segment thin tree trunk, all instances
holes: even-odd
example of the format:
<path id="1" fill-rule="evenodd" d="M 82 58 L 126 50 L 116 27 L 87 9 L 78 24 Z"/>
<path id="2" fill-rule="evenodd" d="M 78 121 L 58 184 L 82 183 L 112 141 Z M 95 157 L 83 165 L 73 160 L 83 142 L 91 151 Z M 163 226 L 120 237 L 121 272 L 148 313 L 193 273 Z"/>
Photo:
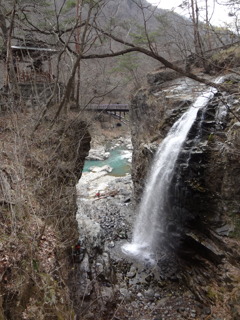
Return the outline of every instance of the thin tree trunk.
<path id="1" fill-rule="evenodd" d="M 7 35 L 7 42 L 6 49 L 7 47 L 6 58 L 6 86 L 12 91 L 10 91 L 14 99 L 20 98 L 21 97 L 18 85 L 16 72 L 15 71 L 13 58 L 11 45 L 12 37 L 14 29 L 14 21 L 16 12 L 16 8 L 17 0 L 14 1 L 14 2 L 12 11 L 10 24 Z"/>

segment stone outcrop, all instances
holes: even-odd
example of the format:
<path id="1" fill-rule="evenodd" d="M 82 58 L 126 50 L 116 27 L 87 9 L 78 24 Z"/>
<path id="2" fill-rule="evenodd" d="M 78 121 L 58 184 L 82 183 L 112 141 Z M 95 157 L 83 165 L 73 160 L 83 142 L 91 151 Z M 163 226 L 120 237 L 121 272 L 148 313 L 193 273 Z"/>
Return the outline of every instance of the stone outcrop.
<path id="1" fill-rule="evenodd" d="M 155 151 L 159 143 L 166 135 L 173 124 L 188 107 L 194 99 L 195 95 L 201 90 L 201 85 L 196 87 L 196 82 L 185 78 L 179 78 L 174 80 L 177 74 L 173 73 L 173 79 L 162 84 L 158 84 L 158 76 L 155 72 L 150 79 L 150 86 L 147 88 L 141 88 L 135 95 L 132 100 L 130 112 L 131 122 L 131 127 L 132 139 L 134 147 L 133 154 L 133 167 L 132 174 L 136 199 L 138 202 L 142 192 L 149 167 Z M 156 77 L 156 81 L 151 78 Z"/>
<path id="2" fill-rule="evenodd" d="M 240 167 L 240 156 L 239 152 L 240 134 L 239 118 L 240 114 L 240 99 L 238 94 L 232 95 L 225 93 L 218 93 L 209 103 L 205 111 L 199 110 L 197 119 L 189 133 L 186 141 L 177 162 L 175 173 L 169 192 L 171 207 L 169 211 L 167 225 L 165 250 L 175 255 L 175 259 L 179 264 L 179 277 L 184 279 L 189 286 L 194 286 L 195 293 L 199 299 L 206 299 L 208 290 L 205 281 L 215 280 L 219 286 L 223 285 L 216 274 L 216 267 L 225 272 L 232 266 L 239 266 L 240 256 L 236 244 L 239 240 L 239 215 L 240 191 L 239 187 Z M 149 87 L 138 91 L 133 98 L 131 107 L 133 154 L 133 166 L 132 173 L 136 203 L 140 201 L 147 174 L 157 146 L 166 135 L 169 129 L 194 99 L 194 92 L 202 91 L 202 87 L 191 81 L 180 78 L 163 83 L 158 81 L 158 76 L 151 74 Z M 240 80 L 238 76 L 230 75 L 226 79 L 235 83 Z M 208 274 L 201 271 L 201 263 L 208 267 Z M 233 274 L 230 281 L 234 282 L 235 277 Z M 188 86 L 184 91 L 184 82 Z M 154 75 L 157 81 L 152 80 Z M 229 264 L 226 267 L 226 260 Z M 189 273 L 193 274 L 189 278 Z"/>
<path id="3" fill-rule="evenodd" d="M 181 179 L 188 188 L 198 193 L 199 199 L 201 206 L 194 201 L 196 205 L 195 209 L 190 205 L 191 216 L 198 210 L 197 215 L 205 211 L 211 211 L 211 217 L 214 217 L 215 221 L 229 211 L 229 205 L 232 211 L 239 201 L 239 185 L 236 181 L 239 174 L 239 154 L 238 150 L 239 144 L 239 97 L 225 94 L 216 95 L 208 105 L 206 110 L 200 110 L 196 121 L 189 133 L 183 149 L 178 159 L 177 168 L 173 183 L 176 188 L 176 180 Z M 131 111 L 132 127 L 132 138 L 134 147 L 133 158 L 133 168 L 132 172 L 135 194 L 137 200 L 141 197 L 141 193 L 145 182 L 147 172 L 157 146 L 166 135 L 169 129 L 172 125 L 186 109 L 194 98 L 194 95 L 186 97 L 186 92 L 182 89 L 182 94 L 174 95 L 174 99 L 169 98 L 169 93 L 176 90 L 179 85 L 178 81 L 184 81 L 183 79 L 179 79 L 174 82 L 165 83 L 164 86 L 151 86 L 147 89 L 140 89 L 134 97 L 132 101 Z M 192 83 L 192 90 L 198 91 L 200 88 Z M 183 198 L 188 198 L 188 195 L 182 194 Z M 170 193 L 175 197 L 173 190 Z M 166 89 L 167 84 L 170 90 Z M 182 190 L 182 185 L 178 191 Z"/>
<path id="4" fill-rule="evenodd" d="M 77 218 L 82 255 L 78 257 L 74 268 L 71 273 L 70 284 L 76 313 L 80 318 L 85 316 L 89 319 L 94 319 L 97 313 L 99 319 L 111 319 L 113 315 L 116 304 L 119 300 L 119 291 L 122 290 L 128 294 L 126 283 L 123 279 L 123 275 L 127 272 L 127 267 L 123 274 L 121 264 L 129 265 L 129 263 L 123 261 L 119 244 L 127 239 L 132 223 L 131 192 L 132 188 L 131 177 L 129 174 L 123 177 L 118 177 L 109 176 L 109 170 L 107 166 L 100 167 L 98 172 L 85 172 L 77 185 L 77 191 L 78 197 L 77 201 L 78 207 Z"/>

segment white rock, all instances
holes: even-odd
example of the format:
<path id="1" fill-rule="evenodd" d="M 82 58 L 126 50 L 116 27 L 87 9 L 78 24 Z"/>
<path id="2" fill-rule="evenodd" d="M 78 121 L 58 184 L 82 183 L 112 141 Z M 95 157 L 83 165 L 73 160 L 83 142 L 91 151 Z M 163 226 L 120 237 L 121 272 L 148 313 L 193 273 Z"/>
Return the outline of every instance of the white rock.
<path id="1" fill-rule="evenodd" d="M 96 173 L 106 171 L 108 173 L 110 173 L 112 171 L 112 167 L 109 166 L 109 165 L 105 165 L 100 167 L 96 166 L 93 166 L 89 168 L 90 171 Z"/>
<path id="2" fill-rule="evenodd" d="M 101 161 L 107 159 L 109 157 L 110 153 L 105 151 L 105 148 L 103 147 L 99 147 L 95 149 L 90 149 L 88 156 L 87 155 L 86 160 L 97 160 Z"/>
<path id="3" fill-rule="evenodd" d="M 108 246 L 109 248 L 113 248 L 115 245 L 113 241 L 111 241 Z"/>

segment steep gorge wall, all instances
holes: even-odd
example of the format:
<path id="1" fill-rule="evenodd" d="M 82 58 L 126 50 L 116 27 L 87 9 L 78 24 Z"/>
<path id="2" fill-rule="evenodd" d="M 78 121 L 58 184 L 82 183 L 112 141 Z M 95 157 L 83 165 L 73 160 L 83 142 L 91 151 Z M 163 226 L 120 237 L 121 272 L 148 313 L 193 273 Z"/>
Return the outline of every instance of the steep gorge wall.
<path id="1" fill-rule="evenodd" d="M 38 119 L 37 110 L 19 111 L 1 113 L 0 123 L 1 149 L 0 182 L 0 202 L 1 214 L 0 218 L 1 232 L 0 251 L 1 255 L 0 262 L 1 287 L 0 292 L 0 319 L 34 319 L 37 315 L 37 319 L 74 319 L 74 313 L 67 283 L 69 271 L 72 267 L 71 262 L 71 247 L 78 238 L 77 226 L 75 217 L 76 211 L 76 191 L 75 185 L 80 177 L 85 158 L 90 147 L 90 137 L 85 123 L 74 114 L 69 114 L 67 118 L 58 119 L 53 125 L 51 113 L 46 117 L 38 128 L 34 130 Z M 52 115 L 56 111 L 54 107 L 50 108 Z"/>
<path id="2" fill-rule="evenodd" d="M 240 255 L 238 248 L 239 235 L 240 193 L 239 185 L 240 169 L 240 156 L 239 152 L 240 136 L 240 100 L 238 94 L 232 95 L 224 93 L 218 94 L 209 102 L 205 112 L 199 110 L 197 118 L 189 134 L 177 161 L 175 173 L 169 192 L 169 206 L 166 229 L 166 249 L 177 255 L 176 259 L 180 265 L 180 272 L 188 285 L 193 288 L 200 299 L 209 295 L 206 280 L 211 281 L 216 278 L 216 267 L 220 268 L 224 274 L 228 268 L 222 269 L 223 261 L 230 261 L 233 266 L 239 266 Z M 150 87 L 140 89 L 132 99 L 131 113 L 132 125 L 132 140 L 134 146 L 132 175 L 136 202 L 140 201 L 149 168 L 157 146 L 166 135 L 170 128 L 191 103 L 203 87 L 186 79 L 176 77 L 172 72 L 166 71 L 149 75 Z M 239 83 L 239 77 L 235 75 L 230 75 L 227 81 L 234 84 Z M 207 265 L 208 271 L 202 273 L 201 268 L 202 263 Z"/>
<path id="3" fill-rule="evenodd" d="M 178 86 L 174 79 L 179 78 L 176 72 L 168 71 L 163 72 L 158 72 L 148 75 L 149 87 L 139 89 L 133 97 L 130 110 L 132 142 L 134 146 L 133 155 L 133 167 L 132 174 L 135 192 L 135 197 L 137 201 L 139 201 L 144 187 L 146 176 L 156 149 L 158 145 L 164 138 L 173 124 L 181 114 L 185 111 L 192 101 L 194 97 L 190 96 L 186 97 L 187 91 L 184 96 L 178 97 L 176 92 L 176 97 L 169 99 L 173 97 L 171 89 Z M 185 82 L 185 78 L 179 80 L 180 85 Z"/>

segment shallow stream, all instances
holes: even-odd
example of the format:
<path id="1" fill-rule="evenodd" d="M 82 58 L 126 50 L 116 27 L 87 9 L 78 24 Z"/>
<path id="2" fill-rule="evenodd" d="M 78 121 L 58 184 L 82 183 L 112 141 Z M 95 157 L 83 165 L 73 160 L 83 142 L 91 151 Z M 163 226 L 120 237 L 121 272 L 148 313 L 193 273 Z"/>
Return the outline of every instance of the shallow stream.
<path id="1" fill-rule="evenodd" d="M 109 174 L 109 175 L 114 176 L 121 177 L 119 176 L 124 176 L 128 173 L 130 173 L 131 167 L 131 163 L 129 162 L 129 158 L 131 158 L 131 151 L 124 148 L 116 148 L 109 151 L 110 153 L 109 158 L 105 160 L 86 160 L 84 165 L 83 172 L 89 172 L 91 167 L 96 167 L 94 166 L 101 167 L 107 165 L 111 167 L 113 169 Z"/>

